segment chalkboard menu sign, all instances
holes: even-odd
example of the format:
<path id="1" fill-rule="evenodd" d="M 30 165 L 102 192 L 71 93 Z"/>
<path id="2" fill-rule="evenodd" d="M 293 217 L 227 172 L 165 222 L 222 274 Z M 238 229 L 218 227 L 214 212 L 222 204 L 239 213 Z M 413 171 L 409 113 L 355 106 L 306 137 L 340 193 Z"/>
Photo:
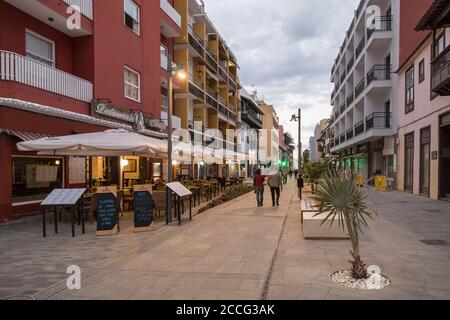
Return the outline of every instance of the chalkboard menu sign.
<path id="1" fill-rule="evenodd" d="M 113 193 L 98 193 L 97 196 L 97 236 L 109 235 L 118 234 L 118 211 L 117 200 Z"/>
<path id="2" fill-rule="evenodd" d="M 136 231 L 148 231 L 144 229 L 149 229 L 153 222 L 153 213 L 155 205 L 153 197 L 148 191 L 135 191 L 134 194 L 134 223 Z"/>

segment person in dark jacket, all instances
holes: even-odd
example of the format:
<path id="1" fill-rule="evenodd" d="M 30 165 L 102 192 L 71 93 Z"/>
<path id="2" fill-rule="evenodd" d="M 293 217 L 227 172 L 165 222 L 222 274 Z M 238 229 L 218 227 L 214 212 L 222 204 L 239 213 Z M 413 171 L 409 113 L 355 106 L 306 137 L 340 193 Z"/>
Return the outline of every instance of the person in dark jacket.
<path id="1" fill-rule="evenodd" d="M 300 174 L 297 179 L 298 195 L 299 199 L 302 200 L 302 190 L 304 187 L 304 180 L 301 174 Z"/>
<path id="2" fill-rule="evenodd" d="M 265 176 L 262 175 L 260 169 L 257 169 L 256 172 L 254 179 L 253 178 L 254 184 L 254 188 L 255 190 L 258 207 L 263 207 L 264 197 L 264 188 Z"/>

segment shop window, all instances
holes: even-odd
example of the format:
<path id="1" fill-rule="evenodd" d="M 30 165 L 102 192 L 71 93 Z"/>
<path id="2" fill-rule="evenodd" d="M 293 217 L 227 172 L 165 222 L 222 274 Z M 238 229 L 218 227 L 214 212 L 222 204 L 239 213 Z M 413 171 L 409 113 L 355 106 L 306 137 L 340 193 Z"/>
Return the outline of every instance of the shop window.
<path id="1" fill-rule="evenodd" d="M 12 193 L 13 199 L 13 203 L 20 203 L 44 200 L 53 189 L 58 188 L 63 188 L 63 158 L 14 157 L 12 158 L 13 170 Z"/>
<path id="2" fill-rule="evenodd" d="M 139 6 L 133 1 L 131 0 L 124 0 L 125 21 L 125 25 L 138 35 L 140 35 L 140 10 Z"/>
<path id="3" fill-rule="evenodd" d="M 127 67 L 126 66 L 124 70 L 125 92 L 125 97 L 129 99 L 133 100 L 137 102 L 140 102 L 141 97 L 140 90 L 140 74 L 137 72 Z"/>
<path id="4" fill-rule="evenodd" d="M 40 35 L 29 30 L 26 31 L 25 40 L 26 56 L 32 59 L 49 66 L 55 67 L 55 43 L 52 41 Z"/>

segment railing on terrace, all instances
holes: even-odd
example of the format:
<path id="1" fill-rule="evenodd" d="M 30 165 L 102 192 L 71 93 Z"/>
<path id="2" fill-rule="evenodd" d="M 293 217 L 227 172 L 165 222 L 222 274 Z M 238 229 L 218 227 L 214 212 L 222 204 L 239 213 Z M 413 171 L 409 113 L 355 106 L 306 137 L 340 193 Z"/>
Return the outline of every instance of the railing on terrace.
<path id="1" fill-rule="evenodd" d="M 357 136 L 363 133 L 364 133 L 365 129 L 364 124 L 364 120 L 361 120 L 361 121 L 355 124 L 354 129 L 355 127 L 354 136 Z"/>
<path id="2" fill-rule="evenodd" d="M 392 15 L 388 15 L 386 16 L 381 16 L 375 17 L 370 25 L 367 29 L 367 37 L 369 40 L 374 33 L 374 32 L 379 31 L 392 31 L 392 20 L 393 16 Z"/>
<path id="3" fill-rule="evenodd" d="M 236 114 L 231 111 L 229 113 L 229 119 L 234 122 L 236 122 L 237 118 Z"/>
<path id="4" fill-rule="evenodd" d="M 219 113 L 226 117 L 228 116 L 227 108 L 224 106 L 220 104 L 219 103 L 218 109 Z"/>
<path id="5" fill-rule="evenodd" d="M 367 85 L 369 86 L 373 81 L 380 80 L 390 80 L 391 78 L 391 65 L 374 65 L 371 69 L 367 74 Z"/>
<path id="6" fill-rule="evenodd" d="M 219 75 L 223 80 L 227 81 L 228 77 L 226 71 L 227 70 L 223 68 L 221 64 L 219 70 Z"/>
<path id="7" fill-rule="evenodd" d="M 351 128 L 347 130 L 346 133 L 346 138 L 347 140 L 351 140 L 353 138 L 354 134 L 354 130 L 355 129 Z"/>
<path id="8" fill-rule="evenodd" d="M 207 64 L 216 74 L 218 66 L 217 59 L 217 58 L 214 53 L 213 53 L 209 47 L 207 47 L 206 53 L 207 51 L 206 60 Z"/>
<path id="9" fill-rule="evenodd" d="M 366 117 L 366 130 L 373 129 L 373 128 L 378 129 L 382 129 L 391 128 L 391 125 L 392 113 L 380 112 L 376 112 Z"/>
<path id="10" fill-rule="evenodd" d="M 352 91 L 347 97 L 346 101 L 347 103 L 347 107 L 350 107 L 351 103 L 352 104 L 354 100 L 354 94 Z"/>
<path id="11" fill-rule="evenodd" d="M 192 26 L 189 26 L 189 37 L 188 35 L 189 40 L 188 40 L 190 45 L 202 56 L 204 56 L 204 52 L 203 41 L 200 36 L 196 33 Z"/>
<path id="12" fill-rule="evenodd" d="M 80 10 L 80 13 L 91 20 L 93 20 L 93 0 L 63 0 L 67 5 L 72 6 L 78 6 Z"/>
<path id="13" fill-rule="evenodd" d="M 219 95 L 218 98 L 219 104 L 220 102 L 223 106 L 227 106 L 228 105 L 228 101 L 227 103 L 226 99 Z"/>
<path id="14" fill-rule="evenodd" d="M 345 102 L 341 104 L 340 109 L 340 113 L 343 114 L 345 112 L 346 106 Z"/>
<path id="15" fill-rule="evenodd" d="M 345 133 L 341 135 L 340 138 L 340 142 L 341 144 L 345 142 L 346 141 L 346 137 Z"/>
<path id="16" fill-rule="evenodd" d="M 88 81 L 75 76 L 27 57 L 12 52 L 0 51 L 0 80 L 12 81 L 33 87 L 78 100 L 91 103 L 93 96 L 93 87 L 92 83 Z"/>
<path id="17" fill-rule="evenodd" d="M 204 86 L 203 82 L 192 74 L 190 72 L 189 76 L 189 80 L 199 88 L 202 90 L 204 90 Z"/>
<path id="18" fill-rule="evenodd" d="M 431 83 L 433 91 L 437 90 L 442 84 L 450 80 L 450 45 L 444 49 L 444 51 L 435 58 L 432 62 L 432 67 L 431 65 L 432 73 L 432 81 Z M 449 94 L 449 89 L 448 88 L 443 91 L 437 92 L 441 94 Z"/>
<path id="19" fill-rule="evenodd" d="M 340 82 L 341 84 L 344 83 L 345 77 L 346 79 L 346 74 L 345 69 L 340 77 Z"/>
<path id="20" fill-rule="evenodd" d="M 211 96 L 212 97 L 217 100 L 218 94 L 217 92 L 208 86 L 206 86 L 206 90 L 207 94 Z"/>
<path id="21" fill-rule="evenodd" d="M 354 64 L 354 55 L 352 55 L 347 64 L 347 73 L 351 73 L 350 72 Z"/>
<path id="22" fill-rule="evenodd" d="M 365 79 L 363 78 L 358 84 L 355 89 L 355 98 L 357 98 L 364 92 L 365 86 Z"/>
<path id="23" fill-rule="evenodd" d="M 358 45 L 355 52 L 356 58 L 356 59 L 360 56 L 363 51 L 365 47 L 366 41 L 365 35 L 364 34 Z"/>
<path id="24" fill-rule="evenodd" d="M 212 97 L 211 95 L 207 94 L 206 97 L 206 102 L 212 107 L 216 110 L 218 107 L 217 100 Z"/>

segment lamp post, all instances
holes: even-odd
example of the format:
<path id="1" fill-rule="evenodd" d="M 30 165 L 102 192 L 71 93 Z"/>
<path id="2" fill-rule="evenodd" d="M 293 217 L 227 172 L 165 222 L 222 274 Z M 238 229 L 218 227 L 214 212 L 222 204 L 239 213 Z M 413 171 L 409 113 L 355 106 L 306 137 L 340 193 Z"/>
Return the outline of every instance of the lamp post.
<path id="1" fill-rule="evenodd" d="M 299 108 L 298 111 L 298 115 L 292 115 L 291 122 L 298 122 L 298 169 L 301 174 L 302 155 L 302 151 L 301 132 L 301 108 Z"/>
<path id="2" fill-rule="evenodd" d="M 177 65 L 173 63 L 171 58 L 169 55 L 169 65 L 167 69 L 167 73 L 169 81 L 168 88 L 168 106 L 167 125 L 168 147 L 168 168 L 167 166 L 168 174 L 168 183 L 173 182 L 173 160 L 172 156 L 173 140 L 173 99 L 173 78 L 176 77 L 181 80 L 184 80 L 188 77 L 182 67 Z M 167 187 L 166 194 L 166 224 L 168 225 L 172 220 L 172 203 L 171 192 Z"/>

